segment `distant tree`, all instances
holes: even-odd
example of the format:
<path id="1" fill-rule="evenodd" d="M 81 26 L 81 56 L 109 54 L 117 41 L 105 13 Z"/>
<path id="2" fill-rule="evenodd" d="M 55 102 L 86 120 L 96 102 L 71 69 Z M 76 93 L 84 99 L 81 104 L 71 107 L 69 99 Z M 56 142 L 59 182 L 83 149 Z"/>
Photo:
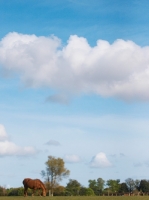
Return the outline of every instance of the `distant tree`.
<path id="1" fill-rule="evenodd" d="M 18 192 L 16 188 L 10 188 L 8 192 L 8 196 L 18 196 Z"/>
<path id="2" fill-rule="evenodd" d="M 0 188 L 0 196 L 4 196 L 4 189 L 1 185 Z"/>
<path id="3" fill-rule="evenodd" d="M 89 188 L 92 188 L 93 190 L 93 188 L 97 189 L 97 183 L 95 179 L 94 180 L 90 180 L 88 181 L 89 183 Z"/>
<path id="4" fill-rule="evenodd" d="M 115 180 L 109 179 L 107 182 L 107 186 L 109 186 L 109 188 L 112 193 L 116 193 L 117 194 L 119 190 L 120 186 L 119 182 L 120 184 L 120 180 L 119 179 Z"/>
<path id="5" fill-rule="evenodd" d="M 64 196 L 65 194 L 65 187 L 61 186 L 59 186 L 55 188 L 54 191 L 54 196 Z"/>
<path id="6" fill-rule="evenodd" d="M 118 193 L 119 192 L 121 194 L 128 193 L 129 191 L 127 186 L 126 183 L 121 183 L 119 189 Z"/>
<path id="7" fill-rule="evenodd" d="M 95 195 L 93 190 L 91 188 L 87 188 L 82 186 L 80 188 L 79 195 L 82 196 L 94 196 Z"/>
<path id="8" fill-rule="evenodd" d="M 126 184 L 128 188 L 128 190 L 130 194 L 134 191 L 135 187 L 135 181 L 131 178 L 127 178 L 125 181 Z"/>
<path id="9" fill-rule="evenodd" d="M 65 168 L 65 164 L 63 159 L 59 158 L 56 158 L 52 156 L 48 156 L 48 159 L 45 164 L 46 164 L 46 168 L 45 172 L 43 169 L 41 172 L 42 177 L 44 177 L 46 181 L 47 183 L 48 181 L 50 188 L 48 189 L 51 189 L 51 194 L 53 197 L 53 191 L 55 187 L 56 185 L 57 187 L 58 182 L 59 182 L 64 178 L 68 177 L 68 176 L 70 173 L 70 171 Z"/>
<path id="10" fill-rule="evenodd" d="M 79 190 L 80 192 L 81 185 L 77 180 L 69 179 L 69 181 L 66 186 L 66 191 L 70 194 L 74 196 L 80 195 L 79 194 Z"/>
<path id="11" fill-rule="evenodd" d="M 24 192 L 24 188 L 22 187 L 18 187 L 20 188 L 11 188 L 7 190 L 7 195 L 10 196 L 23 196 Z M 30 195 L 31 195 L 31 189 L 30 191 L 29 189 L 30 192 L 27 193 Z"/>
<path id="12" fill-rule="evenodd" d="M 97 187 L 100 195 L 101 194 L 102 194 L 104 188 L 105 182 L 102 178 L 98 178 L 97 181 Z"/>
<path id="13" fill-rule="evenodd" d="M 0 185 L 0 196 L 23 196 L 24 194 L 24 187 L 12 188 L 8 188 L 6 189 L 5 187 L 1 187 Z M 28 196 L 31 196 L 32 194 L 32 190 L 30 189 L 28 189 Z M 38 192 L 35 192 L 35 196 L 38 195 L 39 195 Z"/>
<path id="14" fill-rule="evenodd" d="M 139 191 L 140 191 L 140 180 L 136 179 L 134 182 L 136 190 Z"/>
<path id="15" fill-rule="evenodd" d="M 98 180 L 93 179 L 95 180 L 91 180 L 87 181 L 89 182 L 89 188 L 91 188 L 94 192 L 95 195 L 100 195 L 103 191 L 105 183 L 105 181 L 101 178 L 96 179 Z"/>
<path id="16" fill-rule="evenodd" d="M 149 181 L 144 179 L 145 180 L 142 180 L 140 181 L 139 190 L 143 192 L 144 193 L 149 192 Z"/>
<path id="17" fill-rule="evenodd" d="M 86 196 L 86 194 L 87 188 L 82 186 L 80 188 L 79 195 L 82 196 Z"/>
<path id="18" fill-rule="evenodd" d="M 86 196 L 94 196 L 95 195 L 93 190 L 91 188 L 87 188 L 86 191 Z"/>
<path id="19" fill-rule="evenodd" d="M 23 196 L 24 194 L 24 189 L 25 188 L 21 187 L 19 188 L 18 189 L 18 196 Z"/>

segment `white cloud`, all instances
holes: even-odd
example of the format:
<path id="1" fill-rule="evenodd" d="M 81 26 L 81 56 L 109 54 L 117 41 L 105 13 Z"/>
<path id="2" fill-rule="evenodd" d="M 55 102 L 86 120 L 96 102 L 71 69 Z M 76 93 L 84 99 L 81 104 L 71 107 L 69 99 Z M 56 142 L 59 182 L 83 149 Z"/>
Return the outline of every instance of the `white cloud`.
<path id="1" fill-rule="evenodd" d="M 0 124 L 0 141 L 4 141 L 8 139 L 7 133 L 6 132 L 4 126 Z"/>
<path id="2" fill-rule="evenodd" d="M 62 91 L 69 94 L 87 93 L 95 93 L 105 97 L 109 96 L 123 99 L 124 100 L 149 100 L 149 93 L 146 92 L 149 86 L 149 46 L 141 47 L 131 41 L 117 40 L 112 44 L 110 44 L 106 41 L 98 40 L 95 48 L 90 46 L 85 38 L 74 35 L 69 38 L 67 45 L 62 47 L 61 40 L 54 36 L 48 37 L 38 37 L 34 35 L 26 35 L 20 34 L 13 32 L 15 33 L 10 33 L 3 38 L 0 43 L 0 64 L 5 72 L 10 73 L 17 73 L 25 84 L 30 87 L 40 87 L 45 86 Z M 58 97 L 52 97 L 48 100 L 54 101 L 58 101 Z M 63 96 L 63 101 L 67 101 L 66 100 Z"/>
<path id="3" fill-rule="evenodd" d="M 70 163 L 77 163 L 81 161 L 81 158 L 77 155 L 65 155 L 64 158 L 65 162 Z"/>
<path id="4" fill-rule="evenodd" d="M 107 158 L 105 153 L 101 152 L 99 153 L 95 156 L 93 157 L 90 163 L 90 167 L 97 168 L 104 168 L 112 166 L 112 165 L 108 159 Z"/>
<path id="5" fill-rule="evenodd" d="M 11 156 L 15 155 L 20 156 L 34 155 L 36 152 L 36 150 L 32 147 L 28 146 L 26 147 L 22 147 L 18 146 L 14 143 L 8 140 L 8 137 L 4 127 L 1 123 L 0 125 L 0 156 Z"/>

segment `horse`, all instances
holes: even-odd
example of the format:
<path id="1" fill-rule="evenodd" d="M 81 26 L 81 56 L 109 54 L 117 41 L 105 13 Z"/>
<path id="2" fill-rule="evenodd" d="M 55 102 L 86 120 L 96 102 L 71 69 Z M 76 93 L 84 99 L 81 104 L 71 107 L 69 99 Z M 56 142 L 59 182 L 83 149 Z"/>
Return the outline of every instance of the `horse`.
<path id="1" fill-rule="evenodd" d="M 41 188 L 42 192 L 42 195 L 45 196 L 46 196 L 46 190 L 45 186 L 41 180 L 37 179 L 34 179 L 26 178 L 23 180 L 24 190 L 24 197 L 28 196 L 27 195 L 27 192 L 28 188 L 33 189 L 32 197 L 33 195 L 34 197 L 35 190 L 40 190 Z M 38 193 L 39 195 L 39 192 Z"/>

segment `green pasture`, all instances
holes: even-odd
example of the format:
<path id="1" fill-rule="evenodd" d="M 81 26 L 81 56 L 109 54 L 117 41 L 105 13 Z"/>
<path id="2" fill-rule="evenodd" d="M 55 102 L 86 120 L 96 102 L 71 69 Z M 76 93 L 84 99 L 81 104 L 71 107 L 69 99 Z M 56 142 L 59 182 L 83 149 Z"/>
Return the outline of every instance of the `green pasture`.
<path id="1" fill-rule="evenodd" d="M 35 197 L 30 196 L 26 197 L 16 196 L 17 197 L 13 196 L 14 197 L 10 196 L 12 197 L 0 197 L 0 200 L 32 200 L 30 199 L 35 200 L 42 200 L 40 199 L 49 200 L 128 200 L 126 199 L 135 200 L 149 200 L 149 196 L 108 196 L 110 197 L 106 196 L 83 196 L 85 197 L 79 196 L 62 196 L 47 197 L 33 196 Z"/>

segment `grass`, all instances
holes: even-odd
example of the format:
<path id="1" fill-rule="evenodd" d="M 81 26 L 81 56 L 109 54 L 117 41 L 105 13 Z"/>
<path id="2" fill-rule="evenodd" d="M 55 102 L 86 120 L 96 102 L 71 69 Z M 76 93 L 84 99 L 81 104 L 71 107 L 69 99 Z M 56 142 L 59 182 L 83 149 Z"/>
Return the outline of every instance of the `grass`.
<path id="1" fill-rule="evenodd" d="M 7 197 L 9 196 L 3 197 L 0 196 L 0 200 L 32 200 L 30 199 L 37 200 L 42 200 L 40 199 L 46 200 L 50 200 L 48 199 L 53 200 L 128 200 L 126 199 L 135 200 L 148 200 L 149 198 L 149 196 L 108 196 L 110 197 L 106 196 L 83 196 L 85 197 L 79 196 L 64 196 L 58 197 L 60 196 L 56 197 L 58 196 L 51 197 L 47 197 L 33 196 L 35 197 L 30 196 L 26 197 L 20 196 L 13 196 Z"/>

